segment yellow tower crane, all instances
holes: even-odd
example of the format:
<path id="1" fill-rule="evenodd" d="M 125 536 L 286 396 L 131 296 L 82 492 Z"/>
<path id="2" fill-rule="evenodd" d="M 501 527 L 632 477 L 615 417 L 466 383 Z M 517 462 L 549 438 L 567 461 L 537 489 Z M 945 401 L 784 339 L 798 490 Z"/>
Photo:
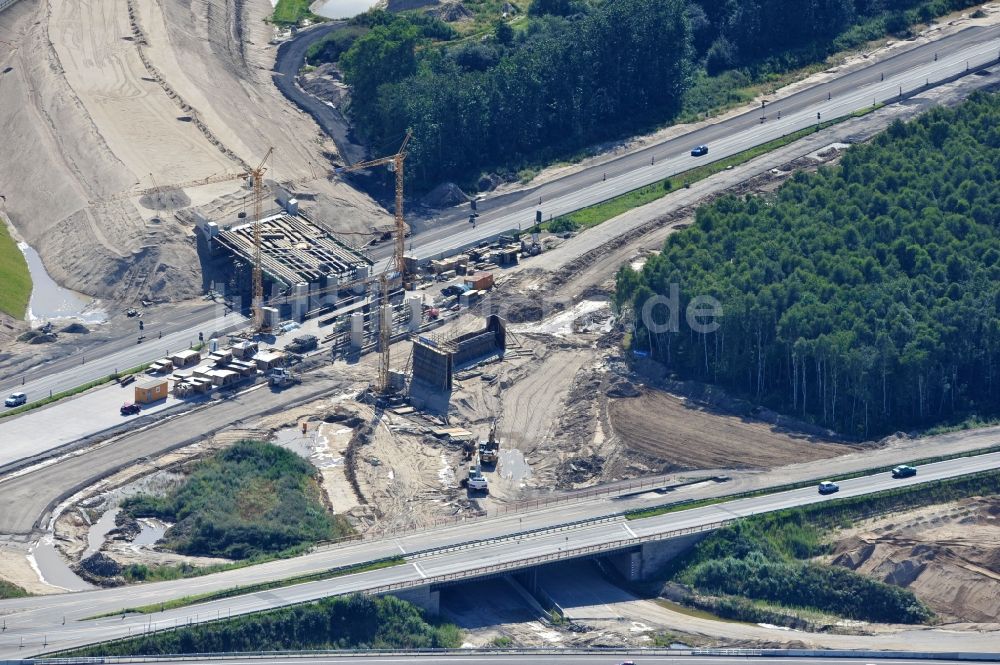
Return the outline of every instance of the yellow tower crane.
<path id="1" fill-rule="evenodd" d="M 252 169 L 247 175 L 252 179 L 252 195 L 254 211 L 253 226 L 253 263 L 252 328 L 253 333 L 266 332 L 263 317 L 263 285 L 260 224 L 262 215 L 263 199 L 263 175 L 265 171 L 265 164 L 275 150 L 271 146 L 265 156 L 256 169 Z"/>
<path id="2" fill-rule="evenodd" d="M 378 317 L 380 328 L 380 345 L 379 390 L 386 393 L 390 387 L 389 366 L 390 368 L 391 313 L 388 309 L 388 298 L 392 273 L 398 273 L 401 284 L 407 282 L 404 258 L 405 244 L 405 224 L 403 207 L 404 189 L 404 163 L 407 145 L 413 133 L 408 130 L 399 150 L 394 155 L 356 163 L 350 166 L 335 169 L 335 174 L 361 170 L 376 166 L 387 165 L 390 171 L 395 172 L 394 251 L 386 270 L 379 276 L 380 290 L 380 304 Z"/>

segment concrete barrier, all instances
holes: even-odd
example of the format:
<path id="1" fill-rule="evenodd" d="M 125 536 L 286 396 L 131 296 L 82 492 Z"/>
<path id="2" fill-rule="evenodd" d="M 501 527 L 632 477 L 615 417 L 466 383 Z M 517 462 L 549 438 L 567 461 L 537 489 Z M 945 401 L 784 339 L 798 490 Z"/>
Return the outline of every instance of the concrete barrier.
<path id="1" fill-rule="evenodd" d="M 701 650 L 652 648 L 519 648 L 510 649 L 473 648 L 469 649 L 355 650 L 275 651 L 242 653 L 238 652 L 151 656 L 120 656 L 65 658 L 55 657 L 42 659 L 0 660 L 0 665 L 101 665 L 244 659 L 272 660 L 276 658 L 361 657 L 385 657 L 450 656 L 454 657 L 520 655 L 533 656 L 548 656 L 605 655 L 609 657 L 640 656 L 660 656 L 703 657 L 707 663 L 721 657 L 735 657 L 765 659 L 793 658 L 894 660 L 963 661 L 977 662 L 1000 661 L 1000 652 L 916 652 L 894 651 L 745 649 L 705 649 Z"/>

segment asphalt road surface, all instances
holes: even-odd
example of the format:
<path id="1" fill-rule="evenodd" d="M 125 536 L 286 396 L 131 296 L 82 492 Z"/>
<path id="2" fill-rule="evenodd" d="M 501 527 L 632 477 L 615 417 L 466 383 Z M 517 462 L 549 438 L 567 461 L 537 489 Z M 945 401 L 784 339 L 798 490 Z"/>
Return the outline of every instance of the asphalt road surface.
<path id="1" fill-rule="evenodd" d="M 118 336 L 79 354 L 72 354 L 32 368 L 20 376 L 9 378 L 0 383 L 0 397 L 16 391 L 28 394 L 28 404 L 47 397 L 52 393 L 68 390 L 108 376 L 117 371 L 139 366 L 163 357 L 167 354 L 189 348 L 192 343 L 197 343 L 199 331 L 205 335 L 205 343 L 211 333 L 233 330 L 244 326 L 247 319 L 238 313 L 226 312 L 222 306 L 213 303 L 184 313 L 172 313 L 169 320 L 157 321 L 155 309 L 144 318 L 146 339 L 137 344 L 138 332 Z"/>
<path id="2" fill-rule="evenodd" d="M 895 101 L 901 89 L 905 94 L 984 63 L 995 61 L 1000 54 L 1000 26 L 970 28 L 798 92 L 765 107 L 763 124 L 760 110 L 746 113 L 553 181 L 538 187 L 485 199 L 478 204 L 480 215 L 474 227 L 468 223 L 468 206 L 460 206 L 440 213 L 425 230 L 410 238 L 411 253 L 422 259 L 436 258 L 516 228 L 525 228 L 534 222 L 536 210 L 541 210 L 545 219 L 577 210 L 689 169 L 747 149 L 816 123 L 817 111 L 827 120 L 870 106 L 870 101 Z M 86 362 L 72 355 L 31 371 L 31 375 L 0 381 L 0 397 L 15 391 L 27 392 L 30 402 L 83 384 L 122 369 L 149 362 L 175 348 L 184 348 L 219 315 L 210 307 L 174 322 L 165 337 L 132 345 L 127 337 L 94 349 Z M 309 45 L 342 24 L 328 24 L 307 32 L 280 47 L 273 79 L 282 92 L 309 113 L 340 144 L 346 145 L 347 131 L 339 112 L 296 87 L 294 80 Z M 372 250 L 373 257 L 380 260 L 375 269 L 384 269 L 390 248 L 387 243 Z M 691 147 L 706 143 L 711 150 L 706 157 L 690 157 Z M 233 329 L 243 322 L 233 319 Z"/>
<path id="3" fill-rule="evenodd" d="M 263 662 L 273 665 L 354 665 L 359 662 L 368 665 L 398 665 L 402 663 L 417 665 L 436 665 L 443 662 L 453 665 L 480 665 L 485 662 L 494 665 L 557 664 L 604 665 L 618 665 L 623 662 L 633 661 L 638 665 L 773 665 L 777 662 L 786 665 L 872 665 L 873 659 L 828 658 L 727 656 L 656 655 L 632 652 L 624 654 L 561 654 L 549 653 L 527 654 L 487 654 L 483 653 L 455 655 L 449 654 L 405 654 L 365 656 L 340 656 L 332 655 L 297 657 L 274 655 L 265 656 L 265 660 L 258 658 L 227 658 L 225 662 L 232 665 L 259 665 Z M 907 659 L 902 653 L 899 657 L 874 659 L 874 662 L 886 665 L 917 665 L 930 662 L 936 665 L 968 665 L 969 661 Z M 218 659 L 185 658 L 184 663 L 195 665 L 217 665 Z M 153 664 L 177 662 L 168 659 L 158 660 L 152 657 L 141 662 Z"/>
<path id="4" fill-rule="evenodd" d="M 747 498 L 631 521 L 615 517 L 557 529 L 585 511 L 587 504 L 557 507 L 535 514 L 535 520 L 549 520 L 550 527 L 528 532 L 534 525 L 521 523 L 525 516 L 513 516 L 368 542 L 356 542 L 315 552 L 296 559 L 277 561 L 203 577 L 130 587 L 0 601 L 0 614 L 4 615 L 6 629 L 0 635 L 0 657 L 14 657 L 133 635 L 142 632 L 274 608 L 338 594 L 369 591 L 393 584 L 419 585 L 443 578 L 465 579 L 551 561 L 632 547 L 641 539 L 674 532 L 709 528 L 731 519 L 906 486 L 911 486 L 1000 467 L 1000 452 L 920 466 L 918 476 L 898 481 L 885 472 L 840 482 L 842 491 L 832 496 L 819 495 L 813 487 Z M 82 621 L 97 614 L 243 584 L 292 576 L 309 570 L 318 571 L 403 554 L 407 563 L 391 567 L 244 595 L 146 615 L 125 615 Z M 509 536 L 502 536 L 505 528 L 513 530 Z"/>
<path id="5" fill-rule="evenodd" d="M 75 452 L 0 481 L 0 505 L 5 506 L 0 512 L 0 534 L 25 534 L 44 526 L 50 510 L 63 498 L 103 477 L 138 460 L 154 457 L 162 453 L 201 439 L 224 427 L 246 419 L 257 419 L 268 413 L 280 411 L 294 404 L 314 399 L 335 390 L 328 379 L 307 380 L 276 393 L 264 384 L 252 390 L 92 447 L 84 453 Z"/>
<path id="6" fill-rule="evenodd" d="M 536 209 L 541 211 L 545 220 L 577 210 L 712 161 L 724 158 L 816 124 L 818 112 L 821 120 L 828 120 L 873 107 L 874 103 L 893 103 L 902 94 L 924 91 L 927 83 L 933 84 L 982 65 L 995 63 L 1000 55 L 1000 26 L 970 28 L 816 85 L 767 105 L 765 109 L 748 112 L 613 160 L 558 179 L 530 190 L 479 201 L 475 229 L 470 226 L 468 204 L 443 213 L 432 228 L 413 237 L 411 253 L 421 259 L 430 259 L 513 229 L 526 228 L 534 223 Z M 702 143 L 709 146 L 708 156 L 692 157 L 689 150 Z"/>
<path id="7" fill-rule="evenodd" d="M 305 62 L 305 54 L 310 45 L 332 32 L 346 27 L 346 21 L 336 21 L 322 24 L 301 32 L 293 39 L 282 43 L 279 47 L 272 77 L 275 84 L 286 97 L 310 115 L 317 123 L 334 141 L 341 154 L 349 164 L 364 158 L 364 149 L 350 140 L 350 126 L 339 111 L 323 101 L 301 90 L 297 85 L 295 79 Z"/>

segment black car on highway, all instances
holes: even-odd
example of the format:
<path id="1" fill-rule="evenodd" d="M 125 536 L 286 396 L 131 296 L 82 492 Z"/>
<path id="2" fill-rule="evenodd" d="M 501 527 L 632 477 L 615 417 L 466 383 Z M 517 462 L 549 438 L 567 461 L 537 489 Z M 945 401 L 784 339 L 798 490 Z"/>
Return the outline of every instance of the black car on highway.
<path id="1" fill-rule="evenodd" d="M 916 475 L 917 471 L 914 467 L 907 465 L 900 465 L 892 469 L 891 474 L 893 478 L 906 478 Z"/>
<path id="2" fill-rule="evenodd" d="M 702 156 L 708 154 L 708 145 L 699 145 L 691 150 L 691 156 L 695 157 Z"/>

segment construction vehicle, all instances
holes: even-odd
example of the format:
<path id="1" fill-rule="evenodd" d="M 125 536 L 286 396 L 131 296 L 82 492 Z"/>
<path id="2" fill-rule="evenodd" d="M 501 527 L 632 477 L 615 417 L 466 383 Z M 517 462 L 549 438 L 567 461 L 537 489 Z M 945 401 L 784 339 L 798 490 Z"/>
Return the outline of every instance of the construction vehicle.
<path id="1" fill-rule="evenodd" d="M 287 368 L 281 367 L 277 367 L 270 370 L 268 374 L 268 385 L 274 388 L 282 388 L 298 382 L 300 380 Z"/>
<path id="2" fill-rule="evenodd" d="M 482 473 L 479 463 L 469 466 L 469 473 L 465 483 L 466 487 L 471 491 L 482 491 L 488 494 L 488 481 Z"/>
<path id="3" fill-rule="evenodd" d="M 488 439 L 485 441 L 480 441 L 478 448 L 479 458 L 482 464 L 496 465 L 499 458 L 499 443 L 496 437 L 497 423 L 495 419 L 491 426 Z"/>
<path id="4" fill-rule="evenodd" d="M 293 339 L 292 341 L 285 346 L 285 349 L 290 352 L 300 354 L 315 350 L 318 346 L 319 339 L 314 335 L 304 335 Z"/>

